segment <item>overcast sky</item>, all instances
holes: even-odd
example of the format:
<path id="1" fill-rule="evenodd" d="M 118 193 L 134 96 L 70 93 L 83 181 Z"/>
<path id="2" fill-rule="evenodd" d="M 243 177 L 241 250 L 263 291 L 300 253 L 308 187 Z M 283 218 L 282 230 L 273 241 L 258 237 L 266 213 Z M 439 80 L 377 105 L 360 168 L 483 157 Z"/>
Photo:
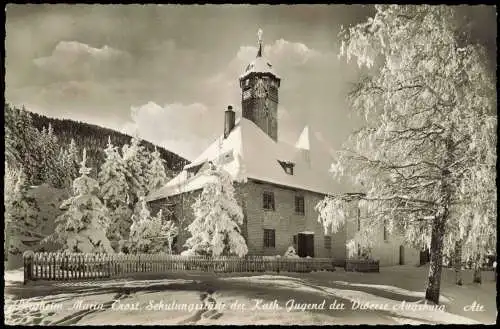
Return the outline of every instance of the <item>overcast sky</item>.
<path id="1" fill-rule="evenodd" d="M 282 79 L 279 109 L 279 139 L 293 143 L 304 126 L 308 125 L 333 148 L 338 148 L 351 131 L 359 124 L 358 119 L 349 114 L 345 101 L 345 95 L 359 73 L 357 67 L 337 58 L 339 48 L 337 37 L 340 27 L 362 22 L 375 11 L 372 7 L 357 5 L 298 5 L 292 6 L 208 5 L 188 6 L 166 5 L 8 5 L 6 13 L 6 101 L 52 117 L 70 118 L 111 128 L 131 134 L 136 132 L 142 137 L 190 159 L 196 156 L 223 131 L 223 110 L 230 104 L 240 111 L 239 75 L 256 54 L 258 27 L 263 28 L 264 52 Z M 468 26 L 474 37 L 486 46 L 490 53 L 490 67 L 495 70 L 496 56 L 496 21 L 495 8 L 482 6 L 463 6 L 459 12 L 467 17 Z"/>

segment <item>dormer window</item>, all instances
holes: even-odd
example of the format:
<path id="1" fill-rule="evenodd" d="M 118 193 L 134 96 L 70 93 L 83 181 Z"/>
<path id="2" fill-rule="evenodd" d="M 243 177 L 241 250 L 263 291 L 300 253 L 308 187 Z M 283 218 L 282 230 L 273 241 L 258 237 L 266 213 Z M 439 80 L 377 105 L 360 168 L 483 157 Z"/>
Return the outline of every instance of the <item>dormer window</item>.
<path id="1" fill-rule="evenodd" d="M 294 166 L 295 164 L 291 162 L 282 161 L 278 161 L 286 173 L 290 175 L 294 175 Z"/>

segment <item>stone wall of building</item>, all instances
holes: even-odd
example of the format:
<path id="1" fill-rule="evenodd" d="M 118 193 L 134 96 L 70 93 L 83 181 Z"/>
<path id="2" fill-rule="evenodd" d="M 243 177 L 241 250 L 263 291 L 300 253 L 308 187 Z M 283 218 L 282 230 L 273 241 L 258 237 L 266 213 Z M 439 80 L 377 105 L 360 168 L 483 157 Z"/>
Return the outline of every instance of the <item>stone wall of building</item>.
<path id="1" fill-rule="evenodd" d="M 375 243 L 372 249 L 372 254 L 374 258 L 379 260 L 381 266 L 406 265 L 419 265 L 420 252 L 416 249 L 412 248 L 406 243 L 401 235 L 394 233 L 387 233 L 387 240 L 384 240 L 384 236 L 383 227 L 377 232 L 375 234 L 374 239 Z"/>
<path id="2" fill-rule="evenodd" d="M 303 231 L 314 232 L 314 257 L 330 257 L 341 259 L 345 259 L 345 231 L 340 231 L 335 234 L 327 233 L 331 238 L 331 249 L 325 249 L 325 234 L 323 226 L 318 221 L 318 214 L 314 207 L 324 196 L 313 192 L 297 190 L 265 183 L 250 181 L 243 188 L 243 195 L 246 201 L 245 207 L 247 242 L 250 255 L 283 255 L 289 246 L 293 246 L 293 236 Z M 268 210 L 263 208 L 263 194 L 266 190 L 274 193 L 275 210 Z M 264 229 L 275 229 L 275 248 L 264 247 Z M 305 210 L 304 215 L 295 213 L 295 195 L 304 196 Z"/>
<path id="3" fill-rule="evenodd" d="M 346 242 L 352 238 L 357 230 L 357 207 L 353 202 L 349 211 L 349 219 L 342 229 L 337 233 L 328 232 L 327 235 L 331 237 L 331 249 L 325 248 L 325 232 L 323 227 L 318 221 L 318 214 L 314 207 L 324 197 L 320 194 L 278 186 L 272 184 L 250 181 L 245 184 L 235 184 L 236 199 L 242 208 L 245 218 L 242 227 L 242 233 L 246 240 L 250 255 L 283 255 L 289 246 L 294 246 L 297 250 L 297 245 L 293 243 L 293 236 L 305 231 L 314 233 L 314 257 L 326 257 L 341 261 L 347 258 Z M 192 207 L 196 197 L 200 195 L 201 190 L 154 201 L 149 203 L 152 215 L 156 215 L 159 209 L 163 209 L 164 217 L 174 220 L 180 228 L 178 237 L 173 249 L 179 253 L 184 250 L 183 246 L 190 233 L 185 229 L 195 219 Z M 403 255 L 403 265 L 419 265 L 420 252 L 408 246 L 398 234 L 389 234 L 385 240 L 382 226 L 379 231 L 373 236 L 374 245 L 371 251 L 372 258 L 379 260 L 381 266 L 388 266 L 400 264 L 401 251 Z M 268 210 L 263 208 L 263 195 L 265 191 L 274 192 L 275 210 Z M 264 229 L 275 229 L 275 248 L 264 247 Z M 295 195 L 303 196 L 305 204 L 304 215 L 295 213 Z M 361 209 L 361 219 L 367 216 Z"/>
<path id="4" fill-rule="evenodd" d="M 387 232 L 386 240 L 384 237 L 384 229 L 382 224 L 372 237 L 373 246 L 371 250 L 371 258 L 380 261 L 380 266 L 388 266 L 399 265 L 401 260 L 402 265 L 418 265 L 420 261 L 420 251 L 411 247 L 404 241 L 402 236 L 394 232 L 391 234 Z M 352 203 L 349 212 L 349 219 L 346 225 L 347 241 L 353 238 L 355 233 L 358 229 L 357 214 L 357 207 L 356 203 Z M 361 209 L 360 216 L 361 218 L 360 225 L 363 225 L 363 221 L 366 221 L 367 215 L 365 209 Z M 356 256 L 358 247 L 356 243 Z"/>
<path id="5" fill-rule="evenodd" d="M 331 238 L 331 249 L 325 249 L 324 229 L 317 219 L 318 214 L 314 208 L 323 197 L 319 194 L 306 191 L 298 191 L 284 187 L 280 187 L 269 184 L 261 184 L 251 181 L 245 184 L 235 184 L 236 199 L 242 208 L 245 218 L 241 228 L 249 249 L 249 255 L 283 255 L 289 246 L 293 246 L 293 236 L 305 231 L 314 232 L 314 257 L 331 257 L 341 260 L 345 259 L 345 253 L 346 234 L 343 230 L 335 234 L 328 234 Z M 152 215 L 163 209 L 164 218 L 167 218 L 170 211 L 169 219 L 174 220 L 180 228 L 180 233 L 174 246 L 176 253 L 184 250 L 183 246 L 189 235 L 185 228 L 194 220 L 192 205 L 201 192 L 201 190 L 193 192 L 153 201 L 149 203 Z M 274 211 L 263 209 L 263 191 L 274 191 L 275 207 Z M 264 248 L 264 229 L 275 229 L 275 248 Z M 305 209 L 305 215 L 295 214 L 295 195 L 304 195 Z"/>

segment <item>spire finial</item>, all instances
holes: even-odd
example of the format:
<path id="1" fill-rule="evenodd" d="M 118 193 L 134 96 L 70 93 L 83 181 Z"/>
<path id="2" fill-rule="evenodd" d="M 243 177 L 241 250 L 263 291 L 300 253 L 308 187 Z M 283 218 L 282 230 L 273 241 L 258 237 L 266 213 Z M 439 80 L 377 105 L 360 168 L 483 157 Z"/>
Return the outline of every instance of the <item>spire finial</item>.
<path id="1" fill-rule="evenodd" d="M 258 36 L 259 48 L 258 52 L 257 57 L 262 57 L 262 37 L 263 31 L 260 27 L 257 34 Z"/>

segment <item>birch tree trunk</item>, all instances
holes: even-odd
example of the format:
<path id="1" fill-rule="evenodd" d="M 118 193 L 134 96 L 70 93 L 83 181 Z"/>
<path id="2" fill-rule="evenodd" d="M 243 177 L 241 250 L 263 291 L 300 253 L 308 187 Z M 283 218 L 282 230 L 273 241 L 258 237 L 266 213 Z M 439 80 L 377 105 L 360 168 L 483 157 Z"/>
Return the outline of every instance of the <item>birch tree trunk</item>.
<path id="1" fill-rule="evenodd" d="M 446 156 L 444 160 L 444 169 L 441 170 L 441 193 L 442 197 L 439 201 L 440 207 L 432 223 L 431 244 L 430 249 L 431 255 L 428 282 L 426 293 L 426 299 L 435 303 L 435 304 L 439 304 L 441 276 L 443 259 L 445 226 L 449 218 L 449 210 L 452 190 L 450 182 L 450 171 L 447 169 L 452 162 L 453 164 L 453 141 L 451 137 L 451 132 L 453 127 L 453 123 L 450 129 L 449 129 L 447 138 L 445 140 L 445 148 Z"/>
<path id="2" fill-rule="evenodd" d="M 455 281 L 456 285 L 463 285 L 461 269 L 462 263 L 462 256 L 461 258 L 462 252 L 462 246 L 461 241 L 457 241 L 455 244 L 455 252 L 454 259 L 453 264 L 454 262 L 455 276 Z"/>
<path id="3" fill-rule="evenodd" d="M 444 224 L 443 218 L 435 218 L 431 238 L 431 248 L 430 263 L 428 281 L 427 285 L 425 298 L 437 304 L 439 303 L 440 289 L 441 274 L 442 270 L 443 252 L 443 248 Z"/>
<path id="4" fill-rule="evenodd" d="M 473 282 L 481 284 L 482 283 L 481 270 L 481 262 L 482 260 L 480 255 L 478 254 L 477 258 L 476 256 L 476 260 L 474 263 L 474 267 Z"/>
<path id="5" fill-rule="evenodd" d="M 378 231 L 383 221 L 417 247 L 430 245 L 430 266 L 426 291 L 427 300 L 438 303 L 443 257 L 454 258 L 455 241 L 461 240 L 463 261 L 474 261 L 477 253 L 484 255 L 493 250 L 496 240 L 496 209 L 495 166 L 497 158 L 495 153 L 497 118 L 493 113 L 496 106 L 494 85 L 484 64 L 482 47 L 469 43 L 455 24 L 456 11 L 446 6 L 376 6 L 376 14 L 365 22 L 341 31 L 341 55 L 349 60 L 355 58 L 359 66 L 374 70 L 359 82 L 349 94 L 350 107 L 365 116 L 365 126 L 351 135 L 341 151 L 336 152 L 331 169 L 334 176 L 341 180 L 350 177 L 356 186 L 362 182 L 359 195 L 347 194 L 326 197 L 316 207 L 320 214 L 319 219 L 326 231 L 329 226 L 336 233 L 350 218 L 344 208 L 347 203 L 357 199 L 362 200 L 370 218 L 348 243 L 371 247 L 373 233 Z"/>

